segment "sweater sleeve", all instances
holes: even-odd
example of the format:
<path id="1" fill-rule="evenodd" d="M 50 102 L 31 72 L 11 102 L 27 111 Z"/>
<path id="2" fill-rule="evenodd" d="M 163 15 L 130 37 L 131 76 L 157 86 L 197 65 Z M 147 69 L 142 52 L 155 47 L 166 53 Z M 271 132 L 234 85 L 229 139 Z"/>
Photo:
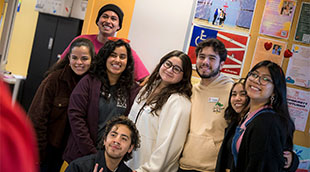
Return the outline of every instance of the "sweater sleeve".
<path id="1" fill-rule="evenodd" d="M 167 167 L 173 164 L 178 164 L 179 157 L 183 149 L 184 143 L 185 142 L 189 127 L 189 119 L 191 106 L 191 102 L 186 98 L 182 96 L 176 95 L 171 95 L 171 96 L 163 107 L 159 115 L 159 123 L 157 136 L 154 150 L 153 150 L 149 160 L 145 163 L 141 165 L 137 172 L 143 172 L 150 171 L 154 172 L 167 171 Z"/>
<path id="2" fill-rule="evenodd" d="M 45 159 L 46 153 L 47 141 L 48 143 L 47 136 L 47 126 L 50 113 L 53 106 L 54 97 L 55 93 L 56 85 L 57 82 L 55 80 L 51 79 L 51 76 L 49 76 L 45 79 L 44 79 L 37 90 L 30 107 L 28 111 L 28 115 L 31 120 L 36 132 L 37 140 L 39 149 L 40 157 L 40 162 L 41 162 Z"/>
<path id="3" fill-rule="evenodd" d="M 68 115 L 72 133 L 74 140 L 77 144 L 80 152 L 84 155 L 92 154 L 97 152 L 95 145 L 95 144 L 91 138 L 90 134 L 90 130 L 88 125 L 87 122 L 88 110 L 88 106 L 91 100 L 89 100 L 91 83 L 89 78 L 88 75 L 83 78 L 82 78 L 73 91 L 70 97 L 70 100 L 68 110 Z"/>
<path id="4" fill-rule="evenodd" d="M 284 165 L 283 150 L 285 142 L 283 131 L 284 126 L 280 124 L 279 119 L 273 114 L 269 114 L 265 113 L 260 115 L 257 119 L 253 120 L 252 129 L 250 130 L 250 134 L 248 139 L 249 143 L 248 148 L 248 152 L 247 154 L 249 158 L 248 162 L 249 162 L 246 166 L 246 172 L 273 172 L 282 171 Z M 247 133 L 248 127 L 246 131 Z"/>

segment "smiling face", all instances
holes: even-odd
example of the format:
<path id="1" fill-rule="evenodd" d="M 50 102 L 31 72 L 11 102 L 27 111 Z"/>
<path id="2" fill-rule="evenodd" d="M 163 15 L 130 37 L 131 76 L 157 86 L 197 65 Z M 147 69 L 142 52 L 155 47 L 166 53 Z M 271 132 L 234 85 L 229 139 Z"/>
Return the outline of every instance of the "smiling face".
<path id="1" fill-rule="evenodd" d="M 116 47 L 115 49 L 110 55 L 107 60 L 106 65 L 107 69 L 107 73 L 109 78 L 116 77 L 118 78 L 126 68 L 127 64 L 128 57 L 127 56 L 127 50 L 125 46 L 119 46 L 121 47 Z"/>
<path id="2" fill-rule="evenodd" d="M 218 53 L 214 52 L 213 48 L 211 47 L 204 47 L 198 54 L 196 62 L 196 70 L 200 77 L 203 78 L 213 78 L 218 76 L 221 69 L 224 63 L 225 62 L 220 62 L 220 57 Z"/>
<path id="3" fill-rule="evenodd" d="M 133 145 L 131 145 L 131 132 L 129 128 L 125 125 L 121 124 L 116 124 L 118 125 L 113 126 L 111 130 L 104 141 L 105 151 L 105 156 L 107 160 L 107 158 L 116 159 L 122 159 L 127 152 L 129 153 L 132 151 L 133 147 Z"/>
<path id="4" fill-rule="evenodd" d="M 263 66 L 259 68 L 252 72 L 255 75 L 250 75 L 248 76 L 245 87 L 248 95 L 250 97 L 251 101 L 251 102 L 255 102 L 262 103 L 263 104 L 268 102 L 270 98 L 273 94 L 274 89 L 274 85 L 272 81 L 270 73 L 267 67 Z M 265 84 L 261 84 L 263 79 L 266 81 L 262 82 Z M 257 77 L 255 78 L 254 76 L 255 76 Z"/>
<path id="5" fill-rule="evenodd" d="M 181 81 L 183 77 L 183 74 L 182 69 L 183 71 L 182 64 L 182 60 L 179 58 L 175 56 L 173 56 L 165 61 L 161 66 L 159 70 L 159 74 L 162 80 L 161 83 L 162 84 L 166 86 L 171 84 L 175 84 Z M 169 68 L 167 67 L 170 65 L 171 65 Z"/>
<path id="6" fill-rule="evenodd" d="M 235 85 L 232 91 L 230 101 L 231 104 L 233 109 L 238 113 L 242 112 L 242 111 L 246 106 L 247 99 L 247 95 L 242 83 L 239 83 Z"/>
<path id="7" fill-rule="evenodd" d="M 97 24 L 100 34 L 105 35 L 103 36 L 109 37 L 114 36 L 115 32 L 119 29 L 120 29 L 119 24 L 119 18 L 117 14 L 113 11 L 105 11 L 100 17 L 97 23 Z"/>
<path id="8" fill-rule="evenodd" d="M 71 53 L 69 57 L 69 64 L 71 68 L 74 72 L 74 73 L 78 75 L 82 75 L 86 73 L 89 69 L 91 65 L 91 56 L 89 50 L 89 48 L 85 46 L 76 47 L 78 46 L 72 48 Z"/>

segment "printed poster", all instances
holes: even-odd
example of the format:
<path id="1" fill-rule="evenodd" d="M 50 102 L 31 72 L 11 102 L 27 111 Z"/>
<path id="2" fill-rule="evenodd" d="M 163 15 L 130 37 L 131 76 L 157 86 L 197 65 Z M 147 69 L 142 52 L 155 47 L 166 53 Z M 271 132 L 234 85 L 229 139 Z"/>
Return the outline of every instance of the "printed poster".
<path id="1" fill-rule="evenodd" d="M 192 34 L 189 47 L 188 50 L 188 54 L 191 59 L 192 63 L 192 64 L 196 64 L 196 58 L 195 49 L 199 42 L 208 38 L 216 38 L 222 41 L 227 49 L 228 53 L 226 61 L 225 61 L 223 69 L 220 71 L 234 78 L 239 78 L 241 77 L 243 65 L 247 48 L 248 39 L 249 37 L 245 35 L 240 35 L 238 34 L 221 31 L 214 30 L 194 25 L 192 30 Z"/>
<path id="2" fill-rule="evenodd" d="M 284 52 L 287 46 L 285 42 L 275 40 L 261 37 L 260 36 L 257 40 L 257 41 L 255 49 L 254 54 L 251 65 L 251 68 L 261 61 L 265 60 L 269 60 L 276 63 L 280 66 L 282 66 L 283 59 L 284 55 Z"/>
<path id="3" fill-rule="evenodd" d="M 294 122 L 296 130 L 298 130 L 304 132 L 306 127 L 308 116 L 310 108 L 310 93 L 309 91 L 305 91 L 293 88 L 287 87 L 287 99 L 289 110 L 290 115 Z"/>
<path id="4" fill-rule="evenodd" d="M 292 49 L 293 55 L 289 60 L 289 61 L 286 73 L 286 82 L 289 84 L 295 85 L 307 88 L 310 88 L 310 76 L 309 72 L 310 60 L 310 47 L 303 46 L 299 45 L 293 45 Z"/>
<path id="5" fill-rule="evenodd" d="M 297 26 L 295 37 L 295 41 L 297 41 L 305 43 L 310 44 L 310 18 L 309 20 L 310 12 L 310 3 L 303 2 L 302 5 L 300 12 L 298 21 Z"/>
<path id="6" fill-rule="evenodd" d="M 292 22 L 296 6 L 296 0 L 267 0 L 265 6 L 261 24 L 260 33 L 263 34 L 275 37 L 287 39 L 288 38 Z"/>
<path id="7" fill-rule="evenodd" d="M 214 28 L 218 30 L 230 30 L 235 32 L 244 33 L 248 34 L 250 29 L 255 8 L 256 0 L 245 0 L 241 1 L 237 0 L 197 0 L 197 3 L 195 13 L 194 23 L 205 26 Z"/>
<path id="8" fill-rule="evenodd" d="M 305 147 L 298 145 L 294 145 L 293 147 L 293 151 L 295 152 L 299 159 L 300 160 L 310 160 L 310 148 Z M 302 168 L 305 169 L 309 169 L 307 168 Z"/>

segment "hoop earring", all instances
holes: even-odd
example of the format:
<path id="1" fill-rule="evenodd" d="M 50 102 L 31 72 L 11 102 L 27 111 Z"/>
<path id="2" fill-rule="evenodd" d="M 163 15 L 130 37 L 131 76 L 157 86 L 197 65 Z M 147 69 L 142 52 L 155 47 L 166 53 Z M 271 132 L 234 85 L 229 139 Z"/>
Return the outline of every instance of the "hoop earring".
<path id="1" fill-rule="evenodd" d="M 275 100 L 275 96 L 273 94 L 270 99 L 271 104 L 272 106 Z"/>

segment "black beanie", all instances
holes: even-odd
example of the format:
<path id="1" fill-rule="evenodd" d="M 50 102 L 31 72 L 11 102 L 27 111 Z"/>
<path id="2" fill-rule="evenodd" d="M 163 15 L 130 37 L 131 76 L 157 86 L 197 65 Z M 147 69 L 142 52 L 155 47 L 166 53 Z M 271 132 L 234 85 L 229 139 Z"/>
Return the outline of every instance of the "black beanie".
<path id="1" fill-rule="evenodd" d="M 122 10 L 117 6 L 113 4 L 108 4 L 102 7 L 101 8 L 98 13 L 96 20 L 96 26 L 97 24 L 99 20 L 99 19 L 104 12 L 107 11 L 111 11 L 115 12 L 118 16 L 119 20 L 119 27 L 121 27 L 117 30 L 120 30 L 122 27 L 122 23 L 124 14 Z"/>

